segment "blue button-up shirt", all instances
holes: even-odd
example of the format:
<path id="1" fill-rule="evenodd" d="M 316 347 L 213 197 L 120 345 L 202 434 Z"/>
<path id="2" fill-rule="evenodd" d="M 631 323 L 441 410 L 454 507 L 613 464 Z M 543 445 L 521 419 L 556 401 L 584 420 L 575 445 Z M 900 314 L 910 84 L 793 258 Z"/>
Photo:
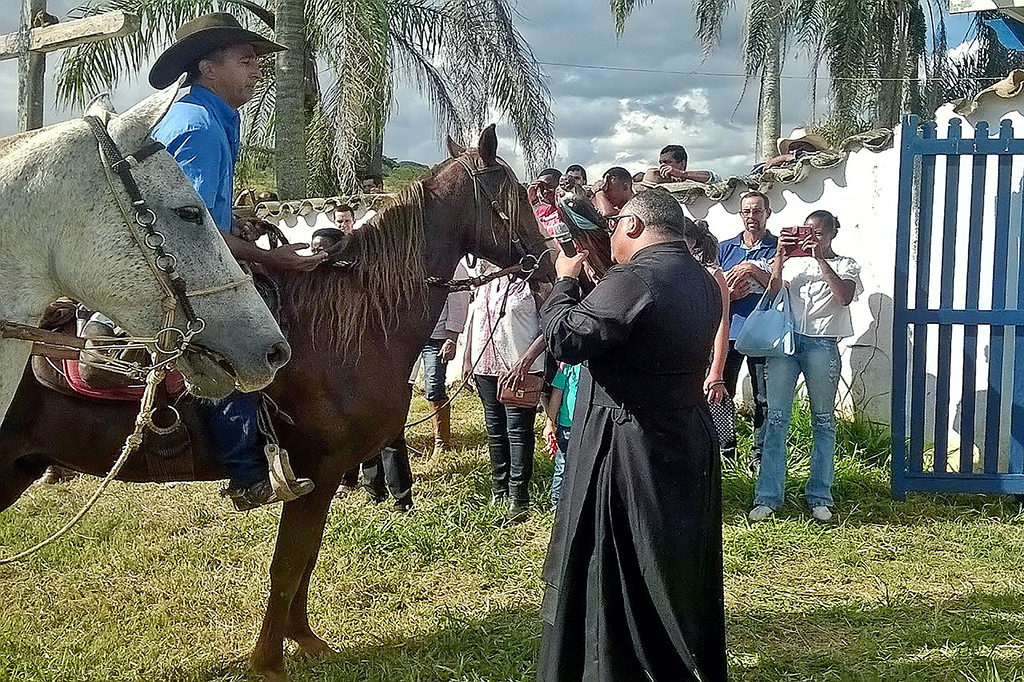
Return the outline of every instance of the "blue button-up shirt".
<path id="1" fill-rule="evenodd" d="M 747 247 L 743 240 L 743 232 L 733 238 L 720 242 L 718 254 L 720 267 L 726 272 L 743 261 L 769 260 L 775 256 L 778 244 L 778 238 L 766 231 L 761 243 L 752 247 Z M 755 308 L 761 297 L 762 292 L 748 294 L 744 298 L 730 302 L 731 319 L 730 324 L 730 339 L 735 340 L 741 329 L 746 318 Z"/>
<path id="2" fill-rule="evenodd" d="M 205 203 L 219 230 L 224 233 L 229 232 L 232 221 L 232 202 L 234 169 L 240 145 L 240 117 L 238 112 L 212 91 L 198 85 L 192 85 L 189 93 L 174 103 L 152 132 L 152 139 L 162 143 L 176 160 Z"/>

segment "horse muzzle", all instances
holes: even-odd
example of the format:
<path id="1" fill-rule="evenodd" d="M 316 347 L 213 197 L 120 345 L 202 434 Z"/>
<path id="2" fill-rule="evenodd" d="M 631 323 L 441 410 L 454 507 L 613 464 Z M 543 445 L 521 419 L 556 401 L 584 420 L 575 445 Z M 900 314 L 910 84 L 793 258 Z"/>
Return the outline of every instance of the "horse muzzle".
<path id="1" fill-rule="evenodd" d="M 226 353 L 204 339 L 192 344 L 179 361 L 179 368 L 188 380 L 191 392 L 199 397 L 216 399 L 225 397 L 235 391 L 250 392 L 259 390 L 270 384 L 279 369 L 291 359 L 291 348 L 282 336 L 277 339 L 269 339 L 262 344 L 250 342 L 246 353 Z"/>

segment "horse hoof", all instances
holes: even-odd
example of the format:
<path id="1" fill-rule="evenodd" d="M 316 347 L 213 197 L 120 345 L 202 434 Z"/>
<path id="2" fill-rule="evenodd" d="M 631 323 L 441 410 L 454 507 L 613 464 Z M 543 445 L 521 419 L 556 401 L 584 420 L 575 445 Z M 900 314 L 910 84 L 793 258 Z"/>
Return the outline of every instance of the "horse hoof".
<path id="1" fill-rule="evenodd" d="M 70 481 L 76 477 L 78 473 L 60 466 L 53 465 L 48 467 L 43 476 L 39 479 L 39 483 L 43 485 L 53 485 Z"/>
<path id="2" fill-rule="evenodd" d="M 295 639 L 297 645 L 297 649 L 295 655 L 302 658 L 321 658 L 331 656 L 337 654 L 325 641 L 314 635 Z"/>

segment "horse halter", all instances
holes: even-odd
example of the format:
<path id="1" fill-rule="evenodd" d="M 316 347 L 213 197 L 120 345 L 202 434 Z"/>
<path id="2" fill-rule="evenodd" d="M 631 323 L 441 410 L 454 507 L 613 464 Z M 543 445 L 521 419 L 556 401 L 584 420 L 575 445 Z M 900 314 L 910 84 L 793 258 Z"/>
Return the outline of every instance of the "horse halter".
<path id="1" fill-rule="evenodd" d="M 165 249 L 165 235 L 156 229 L 157 216 L 146 202 L 131 171 L 132 167 L 165 148 L 160 142 L 150 142 L 131 154 L 123 155 L 109 133 L 104 122 L 95 116 L 84 116 L 98 144 L 105 174 L 112 194 L 133 239 L 139 247 L 144 258 L 153 271 L 157 281 L 164 293 L 162 298 L 163 318 L 162 328 L 156 336 L 155 347 L 160 353 L 177 357 L 183 354 L 191 339 L 204 329 L 205 322 L 194 310 L 190 298 L 211 294 L 239 287 L 251 281 L 250 277 L 201 290 L 189 291 L 184 279 L 177 270 L 177 258 Z M 125 207 L 116 189 L 111 172 L 119 177 L 130 199 L 133 216 Z M 187 328 L 183 331 L 174 327 L 175 310 L 179 304 L 187 317 Z"/>
<path id="2" fill-rule="evenodd" d="M 503 173 L 506 179 L 515 184 L 516 180 L 514 174 L 504 161 L 497 157 L 494 164 L 480 168 L 475 168 L 465 159 L 460 156 L 454 159 L 465 169 L 473 184 L 476 219 L 477 240 L 479 243 L 482 223 L 481 216 L 482 196 L 487 202 L 491 216 L 491 236 L 497 246 L 497 236 L 494 232 L 493 228 L 495 216 L 506 229 L 508 236 L 510 248 L 514 245 L 520 257 L 519 265 L 526 280 L 539 268 L 539 257 L 527 252 L 516 234 L 510 218 L 502 208 L 498 200 L 481 181 L 481 176 L 497 172 Z"/>

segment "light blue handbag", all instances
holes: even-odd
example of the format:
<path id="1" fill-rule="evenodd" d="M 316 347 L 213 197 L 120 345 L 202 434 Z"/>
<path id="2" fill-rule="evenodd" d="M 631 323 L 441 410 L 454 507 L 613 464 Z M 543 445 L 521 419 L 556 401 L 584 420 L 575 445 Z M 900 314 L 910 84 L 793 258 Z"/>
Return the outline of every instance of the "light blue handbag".
<path id="1" fill-rule="evenodd" d="M 792 318 L 788 289 L 783 286 L 773 300 L 770 300 L 770 292 L 766 290 L 754 310 L 747 317 L 735 341 L 735 349 L 744 355 L 755 357 L 789 356 L 794 354 L 795 350 L 794 326 Z"/>

